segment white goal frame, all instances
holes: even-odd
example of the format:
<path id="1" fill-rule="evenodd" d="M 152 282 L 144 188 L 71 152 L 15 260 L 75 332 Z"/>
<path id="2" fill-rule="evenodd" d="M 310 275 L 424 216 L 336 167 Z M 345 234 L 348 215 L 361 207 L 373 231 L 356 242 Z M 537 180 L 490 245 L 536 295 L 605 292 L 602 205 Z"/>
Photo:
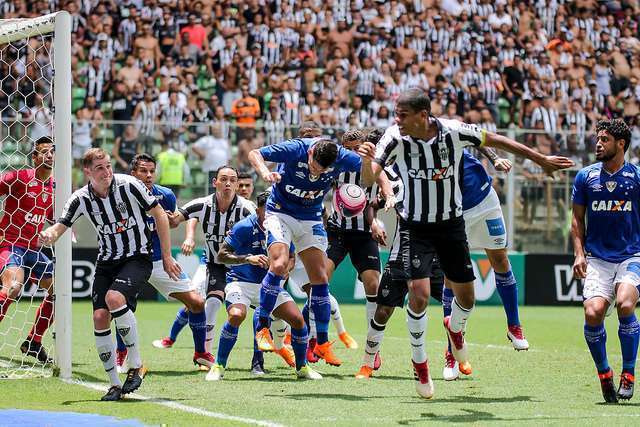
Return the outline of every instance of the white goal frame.
<path id="1" fill-rule="evenodd" d="M 56 155 L 54 168 L 55 186 L 55 218 L 60 218 L 65 202 L 70 198 L 72 189 L 71 100 L 71 19 L 67 11 L 62 11 L 30 19 L 0 19 L 0 45 L 35 36 L 53 33 L 53 99 L 52 108 L 54 116 L 53 123 L 53 132 Z M 72 369 L 71 357 L 72 341 L 71 337 L 72 319 L 72 269 L 71 232 L 64 234 L 55 244 L 55 270 L 54 274 L 55 314 L 55 356 L 56 370 L 61 379 L 71 379 Z"/>

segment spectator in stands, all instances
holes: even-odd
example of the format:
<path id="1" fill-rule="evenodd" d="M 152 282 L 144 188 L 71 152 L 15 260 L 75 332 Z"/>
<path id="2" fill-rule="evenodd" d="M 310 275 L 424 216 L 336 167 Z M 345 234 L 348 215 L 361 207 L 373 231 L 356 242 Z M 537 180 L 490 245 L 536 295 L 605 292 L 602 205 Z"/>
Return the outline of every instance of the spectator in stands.
<path id="1" fill-rule="evenodd" d="M 255 134 L 256 119 L 260 118 L 261 112 L 260 106 L 258 100 L 249 94 L 249 87 L 247 84 L 243 84 L 241 88 L 242 94 L 241 98 L 234 101 L 231 108 L 231 117 L 235 119 L 236 129 L 236 136 L 239 141 L 246 138 L 252 138 Z"/>
<path id="2" fill-rule="evenodd" d="M 138 132 L 136 128 L 133 124 L 129 124 L 124 127 L 124 133 L 120 136 L 116 137 L 112 151 L 112 155 L 115 162 L 115 173 L 129 173 L 129 166 L 134 156 L 142 152 L 140 141 L 138 137 Z"/>
<path id="3" fill-rule="evenodd" d="M 200 137 L 191 147 L 192 151 L 196 154 L 201 161 L 201 168 L 207 177 L 207 194 L 212 192 L 213 188 L 211 183 L 215 172 L 219 167 L 230 164 L 231 156 L 230 145 L 228 140 L 223 138 L 221 134 L 222 130 L 219 125 L 214 124 L 210 126 L 211 134 Z"/>
<path id="4" fill-rule="evenodd" d="M 157 156 L 157 184 L 170 188 L 178 198 L 180 191 L 188 181 L 190 177 L 190 169 L 187 163 L 185 155 L 174 148 L 168 139 L 163 139 L 161 147 L 161 151 Z M 172 136 L 175 137 L 175 130 Z"/>

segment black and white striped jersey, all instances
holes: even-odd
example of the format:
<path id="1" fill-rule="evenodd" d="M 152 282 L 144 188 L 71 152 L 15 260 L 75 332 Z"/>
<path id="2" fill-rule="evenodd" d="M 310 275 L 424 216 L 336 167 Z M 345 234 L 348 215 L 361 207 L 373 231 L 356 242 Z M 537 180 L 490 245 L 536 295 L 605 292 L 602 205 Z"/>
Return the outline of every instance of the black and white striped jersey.
<path id="1" fill-rule="evenodd" d="M 97 260 L 102 262 L 115 261 L 141 254 L 152 254 L 151 231 L 148 225 L 146 212 L 155 207 L 158 203 L 157 199 L 143 183 L 133 176 L 121 174 L 114 174 L 107 198 L 102 198 L 97 195 L 89 184 L 74 192 L 66 204 L 58 222 L 69 227 L 82 215 L 86 216 L 96 229 L 99 246 L 99 251 Z"/>
<path id="2" fill-rule="evenodd" d="M 376 147 L 375 161 L 385 168 L 395 163 L 404 186 L 403 200 L 398 204 L 398 214 L 406 221 L 414 223 L 436 223 L 462 216 L 462 198 L 461 187 L 463 167 L 462 161 L 463 149 L 468 146 L 481 146 L 487 133 L 476 125 L 471 125 L 454 120 L 430 118 L 437 121 L 439 129 L 437 136 L 428 141 L 401 135 L 397 124 L 389 127 Z"/>
<path id="3" fill-rule="evenodd" d="M 221 212 L 218 207 L 215 191 L 212 195 L 192 200 L 179 209 L 180 213 L 187 219 L 197 218 L 204 234 L 208 249 L 207 256 L 208 263 L 212 263 L 219 264 L 217 257 L 218 252 L 228 232 L 235 223 L 255 212 L 255 205 L 250 201 L 238 195 L 235 196 L 228 208 L 225 212 Z"/>

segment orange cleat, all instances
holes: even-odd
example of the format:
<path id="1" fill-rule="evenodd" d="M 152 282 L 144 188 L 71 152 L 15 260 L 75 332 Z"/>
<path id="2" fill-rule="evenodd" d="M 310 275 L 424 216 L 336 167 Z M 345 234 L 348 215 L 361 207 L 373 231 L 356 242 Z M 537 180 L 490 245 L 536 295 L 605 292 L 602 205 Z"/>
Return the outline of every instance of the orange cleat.
<path id="1" fill-rule="evenodd" d="M 333 342 L 326 342 L 323 344 L 316 344 L 315 349 L 314 347 L 313 353 L 320 358 L 325 360 L 326 363 L 333 366 L 341 366 L 342 362 L 333 352 L 332 346 Z"/>
<path id="2" fill-rule="evenodd" d="M 346 348 L 351 349 L 357 349 L 358 347 L 358 343 L 350 336 L 348 332 L 344 332 L 338 335 L 341 342 L 345 345 Z"/>
<path id="3" fill-rule="evenodd" d="M 295 367 L 296 366 L 295 361 L 295 355 L 293 351 L 290 347 L 286 346 L 284 346 L 281 348 L 273 351 L 277 354 L 291 367 Z"/>
<path id="4" fill-rule="evenodd" d="M 256 333 L 255 337 L 259 350 L 266 352 L 270 352 L 274 351 L 274 346 L 272 338 L 270 332 L 268 328 L 264 328 L 257 332 Z"/>
<path id="5" fill-rule="evenodd" d="M 370 367 L 366 365 L 362 365 L 357 373 L 356 372 L 355 378 L 358 379 L 368 379 L 372 377 L 373 373 L 373 368 Z"/>

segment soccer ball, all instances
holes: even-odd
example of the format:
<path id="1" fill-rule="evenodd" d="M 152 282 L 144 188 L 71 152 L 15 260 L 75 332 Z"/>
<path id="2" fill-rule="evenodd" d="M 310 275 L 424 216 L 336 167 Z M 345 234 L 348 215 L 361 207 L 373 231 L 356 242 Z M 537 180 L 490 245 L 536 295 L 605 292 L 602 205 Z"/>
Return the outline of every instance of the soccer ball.
<path id="1" fill-rule="evenodd" d="M 367 199 L 365 191 L 359 186 L 355 184 L 341 184 L 334 193 L 333 202 L 334 211 L 338 213 L 341 217 L 350 218 L 360 214 L 364 209 L 367 203 Z"/>

